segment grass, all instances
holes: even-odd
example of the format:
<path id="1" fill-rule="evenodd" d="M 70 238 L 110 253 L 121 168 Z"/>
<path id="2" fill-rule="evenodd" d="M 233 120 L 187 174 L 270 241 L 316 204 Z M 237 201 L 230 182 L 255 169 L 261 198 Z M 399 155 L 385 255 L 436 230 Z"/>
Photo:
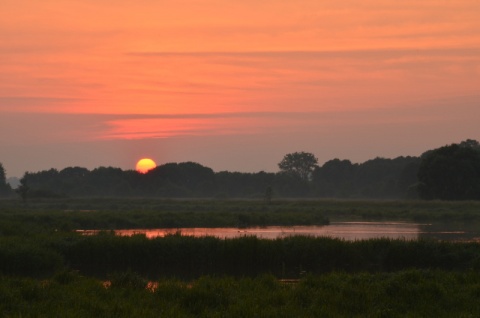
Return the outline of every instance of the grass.
<path id="1" fill-rule="evenodd" d="M 97 229 L 175 227 L 210 227 L 225 226 L 317 224 L 329 219 L 412 219 L 420 215 L 447 220 L 465 219 L 466 214 L 473 220 L 480 214 L 479 202 L 341 201 L 324 200 L 318 201 L 275 201 L 270 205 L 262 201 L 200 200 L 107 199 L 82 199 L 42 200 L 23 203 L 11 200 L 2 201 L 0 207 L 0 273 L 17 275 L 44 276 L 63 268 L 77 269 L 86 274 L 104 277 L 116 271 L 133 270 L 151 278 L 174 276 L 187 279 L 197 278 L 203 275 L 255 276 L 264 273 L 269 273 L 281 278 L 297 278 L 301 271 L 316 274 L 340 270 L 348 272 L 385 272 L 401 270 L 408 268 L 462 270 L 480 268 L 480 249 L 476 243 L 439 242 L 426 240 L 408 242 L 399 240 L 376 240 L 349 242 L 328 238 L 294 237 L 269 241 L 250 237 L 224 240 L 211 237 L 194 238 L 171 235 L 164 238 L 148 239 L 142 235 L 130 237 L 118 237 L 106 231 L 94 236 L 81 236 L 71 231 L 78 228 Z"/>
<path id="2" fill-rule="evenodd" d="M 24 203 L 14 200 L 0 200 L 0 316 L 13 317 L 279 317 L 480 317 L 480 247 L 478 243 L 421 240 L 412 241 L 380 239 L 353 242 L 330 238 L 292 237 L 264 240 L 253 237 L 222 239 L 211 237 L 186 237 L 176 234 L 148 240 L 144 235 L 119 237 L 106 230 L 95 236 L 81 236 L 73 229 L 157 228 L 324 224 L 329 221 L 356 220 L 394 220 L 460 222 L 474 223 L 480 219 L 480 202 L 359 201 L 310 200 L 300 201 L 275 201 L 269 205 L 262 201 L 208 200 L 98 199 L 55 199 L 31 201 Z M 146 289 L 148 281 L 155 281 L 156 290 Z M 284 278 L 300 280 L 293 284 L 281 283 Z M 110 283 L 108 289 L 103 282 L 108 279 Z"/>
<path id="3" fill-rule="evenodd" d="M 110 229 L 208 227 L 241 227 L 279 225 L 283 226 L 294 225 L 325 225 L 331 221 L 358 220 L 403 220 L 414 221 L 469 222 L 480 220 L 480 202 L 401 201 L 291 200 L 273 201 L 270 205 L 261 200 L 182 200 L 94 198 L 90 199 L 47 199 L 23 203 L 18 200 L 0 200 L 0 233 L 25 230 L 29 232 L 45 229 L 67 230 L 76 229 Z"/>
<path id="4" fill-rule="evenodd" d="M 357 274 L 335 273 L 323 275 L 310 275 L 301 279 L 297 284 L 283 284 L 271 275 L 262 275 L 252 278 L 214 277 L 206 276 L 188 283 L 172 279 L 158 281 L 156 290 L 120 285 L 111 285 L 107 289 L 101 281 L 72 274 L 69 280 L 55 276 L 47 280 L 5 277 L 0 280 L 0 313 L 5 317 L 154 317 L 162 316 L 173 317 L 478 317 L 480 313 L 478 298 L 480 294 L 480 273 L 471 271 L 460 272 L 408 270 L 394 273 L 376 274 L 361 273 Z"/>
<path id="5" fill-rule="evenodd" d="M 151 279 L 174 277 L 185 279 L 193 279 L 206 275 L 225 275 L 239 277 L 251 277 L 268 273 L 280 278 L 298 278 L 304 274 L 320 274 L 338 271 L 351 273 L 366 272 L 376 273 L 400 271 L 411 268 L 453 270 L 459 271 L 480 269 L 480 247 L 478 243 L 419 240 L 410 241 L 385 239 L 376 239 L 360 241 L 346 241 L 331 238 L 296 236 L 268 240 L 250 236 L 228 239 L 223 239 L 212 237 L 191 237 L 175 234 L 149 239 L 143 235 L 119 236 L 106 232 L 91 236 L 82 236 L 78 234 L 58 232 L 27 237 L 0 237 L 0 274 L 30 276 L 34 277 L 47 276 L 60 269 L 74 269 L 85 275 L 105 278 L 112 273 L 131 270 Z"/>

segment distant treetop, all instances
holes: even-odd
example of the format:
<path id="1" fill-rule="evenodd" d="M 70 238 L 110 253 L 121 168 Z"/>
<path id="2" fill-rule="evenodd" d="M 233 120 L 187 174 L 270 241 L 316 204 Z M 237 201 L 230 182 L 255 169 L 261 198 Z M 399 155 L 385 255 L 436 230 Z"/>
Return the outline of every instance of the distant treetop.
<path id="1" fill-rule="evenodd" d="M 419 192 L 421 198 L 426 199 L 455 200 L 480 200 L 480 146 L 477 141 L 469 139 L 458 144 L 453 144 L 435 149 L 425 153 L 422 157 L 422 161 L 419 168 L 418 177 L 420 183 Z"/>
<path id="2" fill-rule="evenodd" d="M 285 155 L 278 165 L 281 171 L 291 175 L 296 176 L 305 181 L 310 180 L 313 172 L 318 163 L 318 159 L 311 153 L 305 152 L 296 152 Z"/>

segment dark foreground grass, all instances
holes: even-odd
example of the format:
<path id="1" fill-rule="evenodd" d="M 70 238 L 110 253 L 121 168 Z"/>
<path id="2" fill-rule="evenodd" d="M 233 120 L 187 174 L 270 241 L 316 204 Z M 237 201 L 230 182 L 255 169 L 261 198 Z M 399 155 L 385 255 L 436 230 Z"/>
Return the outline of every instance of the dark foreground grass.
<path id="1" fill-rule="evenodd" d="M 0 316 L 5 317 L 226 317 L 480 317 L 480 274 L 476 272 L 455 272 L 411 270 L 388 274 L 352 274 L 336 273 L 304 277 L 296 284 L 286 284 L 267 274 L 255 278 L 205 277 L 187 283 L 174 280 L 160 280 L 154 292 L 141 285 L 124 283 L 105 287 L 101 281 L 79 276 L 73 273 L 64 273 L 42 281 L 26 278 L 1 277 L 0 282 Z"/>

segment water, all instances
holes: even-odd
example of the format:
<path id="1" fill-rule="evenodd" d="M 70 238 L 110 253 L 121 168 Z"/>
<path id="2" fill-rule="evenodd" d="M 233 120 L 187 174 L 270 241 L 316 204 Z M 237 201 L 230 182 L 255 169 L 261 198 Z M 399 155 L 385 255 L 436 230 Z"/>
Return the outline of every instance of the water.
<path id="1" fill-rule="evenodd" d="M 325 226 L 290 226 L 288 227 L 274 226 L 259 228 L 248 228 L 244 229 L 232 228 L 190 228 L 168 229 L 133 229 L 117 230 L 114 232 L 118 235 L 130 236 L 136 234 L 144 234 L 149 238 L 162 237 L 169 234 L 173 234 L 178 232 L 182 235 L 199 237 L 204 236 L 213 236 L 221 238 L 232 238 L 246 236 L 255 236 L 266 239 L 272 239 L 295 235 L 301 235 L 319 237 L 327 237 L 338 238 L 348 240 L 363 240 L 375 238 L 383 238 L 413 240 L 423 238 L 437 239 L 455 241 L 480 241 L 480 228 L 479 224 L 427 224 L 403 222 L 333 222 L 329 225 Z M 85 234 L 93 234 L 99 231 L 88 231 L 80 231 Z"/>

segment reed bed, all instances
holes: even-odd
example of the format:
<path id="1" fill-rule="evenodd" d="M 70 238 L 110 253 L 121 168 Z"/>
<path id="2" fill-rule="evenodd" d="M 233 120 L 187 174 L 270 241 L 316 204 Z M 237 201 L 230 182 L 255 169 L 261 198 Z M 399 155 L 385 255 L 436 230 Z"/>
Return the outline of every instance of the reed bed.
<path id="1" fill-rule="evenodd" d="M 174 277 L 185 279 L 193 279 L 206 275 L 226 275 L 240 277 L 251 277 L 267 273 L 280 278 L 298 278 L 305 274 L 321 274 L 336 271 L 342 271 L 350 273 L 366 272 L 377 273 L 398 271 L 408 269 L 476 270 L 480 268 L 480 244 L 472 242 L 450 242 L 427 240 L 410 240 L 375 239 L 360 241 L 350 241 L 321 237 L 292 236 L 273 240 L 262 239 L 252 236 L 228 239 L 183 236 L 178 233 L 152 239 L 147 238 L 143 235 L 136 235 L 129 237 L 115 235 L 111 232 L 101 232 L 97 235 L 83 236 L 78 234 L 58 232 L 28 237 L 0 237 L 0 274 L 36 276 L 48 275 L 63 268 L 77 270 L 82 274 L 105 278 L 109 273 L 131 270 L 151 279 Z"/>

